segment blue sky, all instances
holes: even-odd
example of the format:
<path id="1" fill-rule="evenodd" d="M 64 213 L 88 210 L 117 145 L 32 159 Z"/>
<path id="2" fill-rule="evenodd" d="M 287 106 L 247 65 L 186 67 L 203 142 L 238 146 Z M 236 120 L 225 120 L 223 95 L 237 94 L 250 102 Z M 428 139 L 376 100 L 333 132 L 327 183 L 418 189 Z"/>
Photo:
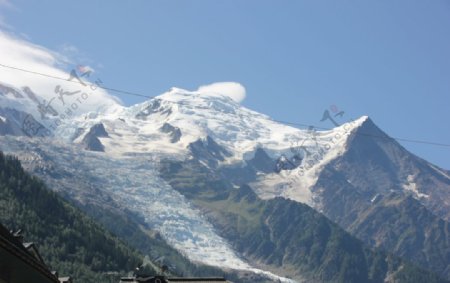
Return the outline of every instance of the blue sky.
<path id="1" fill-rule="evenodd" d="M 0 0 L 0 28 L 29 41 L 73 58 L 79 64 L 92 66 L 105 85 L 153 96 L 161 93 L 173 86 L 193 90 L 202 85 L 225 81 L 238 82 L 245 86 L 247 95 L 242 105 L 271 116 L 275 119 L 327 127 L 333 126 L 319 121 L 324 110 L 333 105 L 345 111 L 344 120 L 368 114 L 379 127 L 392 136 L 450 144 L 450 1 L 381 0 L 375 1 L 147 1 L 50 1 L 42 0 L 12 1 Z M 405 147 L 414 153 L 444 168 L 450 169 L 450 147 L 444 147 L 402 142 Z M 145 98 L 119 95 L 125 104 L 141 103 Z"/>

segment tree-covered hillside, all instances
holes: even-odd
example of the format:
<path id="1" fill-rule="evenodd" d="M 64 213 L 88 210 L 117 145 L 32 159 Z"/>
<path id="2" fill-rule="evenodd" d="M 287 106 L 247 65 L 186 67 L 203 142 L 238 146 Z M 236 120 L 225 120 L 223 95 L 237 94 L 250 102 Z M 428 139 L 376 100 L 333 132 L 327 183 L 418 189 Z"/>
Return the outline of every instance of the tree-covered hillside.
<path id="1" fill-rule="evenodd" d="M 145 273 L 154 274 L 160 272 L 158 266 L 169 265 L 169 274 L 176 276 L 224 276 L 233 282 L 248 281 L 250 277 L 252 282 L 266 282 L 266 278 L 255 274 L 229 270 L 225 271 L 219 268 L 191 262 L 187 258 L 165 242 L 163 238 L 156 232 L 147 227 L 137 219 L 105 209 L 101 206 L 83 205 L 79 203 L 69 203 L 54 192 L 48 189 L 42 181 L 24 171 L 18 159 L 14 157 L 5 155 L 0 150 L 0 222 L 11 230 L 23 229 L 25 241 L 35 243 L 47 265 L 53 270 L 58 271 L 60 275 L 69 275 L 75 279 L 75 283 L 79 282 L 88 283 L 110 282 L 112 277 L 106 273 L 117 272 L 114 280 L 142 265 L 143 261 L 148 263 L 143 269 Z M 145 260 L 143 255 L 148 255 L 151 261 Z M 161 259 L 156 262 L 151 259 Z"/>
<path id="2" fill-rule="evenodd" d="M 288 275 L 302 282 L 395 282 L 416 283 L 447 282 L 433 273 L 417 267 L 399 258 L 380 251 L 370 249 L 361 242 L 324 216 L 306 205 L 282 198 L 267 200 L 260 199 L 248 185 L 235 188 L 224 178 L 196 161 L 176 162 L 169 161 L 161 164 L 161 174 L 172 186 L 205 211 L 223 236 L 229 240 L 237 250 L 246 256 L 249 260 L 264 264 L 279 274 Z"/>
<path id="3" fill-rule="evenodd" d="M 0 152 L 0 222 L 9 229 L 14 230 L 22 229 L 25 241 L 35 243 L 45 262 L 53 270 L 58 271 L 60 275 L 68 275 L 74 278 L 76 282 L 90 283 L 109 282 L 110 278 L 104 273 L 112 271 L 118 272 L 123 275 L 134 269 L 142 263 L 143 257 L 136 251 L 130 248 L 110 233 L 86 216 L 73 206 L 60 198 L 53 192 L 47 189 L 41 181 L 25 172 L 18 160 L 13 157 L 7 156 Z"/>

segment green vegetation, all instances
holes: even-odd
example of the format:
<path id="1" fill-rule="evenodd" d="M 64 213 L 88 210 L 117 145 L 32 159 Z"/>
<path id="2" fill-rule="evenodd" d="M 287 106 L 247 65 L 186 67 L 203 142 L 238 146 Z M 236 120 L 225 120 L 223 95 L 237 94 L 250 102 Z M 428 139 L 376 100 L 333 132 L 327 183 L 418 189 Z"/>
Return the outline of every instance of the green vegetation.
<path id="1" fill-rule="evenodd" d="M 349 228 L 352 233 L 365 242 L 370 242 L 375 243 L 375 246 L 388 250 L 395 254 L 405 258 L 411 259 L 414 263 L 426 268 L 432 270 L 445 278 L 450 278 L 450 224 L 434 215 L 416 200 L 410 196 L 403 196 L 391 194 L 384 197 L 364 212 Z"/>
<path id="2" fill-rule="evenodd" d="M 223 236 L 230 240 L 234 247 L 248 258 L 264 264 L 285 275 L 310 282 L 384 282 L 385 278 L 389 278 L 389 282 L 446 282 L 434 274 L 411 265 L 393 256 L 367 248 L 362 243 L 325 217 L 308 206 L 281 198 L 266 200 L 260 200 L 250 187 L 245 186 L 235 189 L 218 175 L 214 174 L 195 161 L 189 161 L 185 163 L 162 163 L 160 170 L 162 175 L 174 187 L 207 213 Z"/>
<path id="3" fill-rule="evenodd" d="M 248 258 L 265 265 L 280 274 L 311 282 L 383 282 L 387 278 L 389 282 L 445 282 L 432 273 L 418 268 L 396 257 L 366 248 L 363 244 L 323 216 L 307 206 L 281 198 L 266 201 L 258 198 L 248 185 L 235 189 L 226 181 L 195 162 L 185 163 L 166 163 L 161 169 L 162 175 L 177 189 L 206 211 L 224 237 L 228 238 L 235 248 Z M 46 188 L 41 181 L 25 172 L 17 159 L 0 154 L 0 222 L 12 230 L 23 229 L 26 241 L 34 242 L 48 266 L 61 274 L 73 276 L 76 282 L 110 282 L 104 272 L 117 271 L 124 274 L 141 264 L 143 257 L 136 249 L 154 259 L 163 255 L 166 263 L 173 265 L 172 271 L 175 275 L 196 276 L 222 276 L 224 272 L 216 268 L 193 264 L 167 244 L 158 234 L 148 229 L 140 219 L 132 214 L 117 214 L 113 211 L 92 206 L 80 207 L 112 232 L 107 231 L 73 206 Z M 261 278 L 242 279 L 243 274 L 226 274 L 226 277 L 237 282 L 265 281 Z M 154 263 L 148 271 L 156 273 Z M 112 233 L 124 239 L 126 243 L 115 237 Z"/>
<path id="4" fill-rule="evenodd" d="M 128 247 L 117 238 L 86 216 L 77 209 L 46 188 L 42 182 L 26 173 L 17 159 L 3 155 L 0 151 L 0 222 L 8 228 L 14 230 L 23 229 L 25 241 L 35 243 L 44 260 L 51 270 L 56 270 L 62 275 L 71 275 L 78 282 L 88 283 L 109 282 L 109 278 L 104 273 L 110 271 L 117 271 L 124 275 L 142 263 L 142 255 Z"/>
<path id="5" fill-rule="evenodd" d="M 146 266 L 144 271 L 149 274 L 158 274 L 157 265 L 168 264 L 170 269 L 170 273 L 176 276 L 223 276 L 236 282 L 244 275 L 232 272 L 225 272 L 218 268 L 192 263 L 185 257 L 168 245 L 157 232 L 148 229 L 136 216 L 134 220 L 132 213 L 122 214 L 101 207 L 77 204 L 79 209 L 50 190 L 37 178 L 26 173 L 17 159 L 0 153 L 0 222 L 11 230 L 23 229 L 26 242 L 34 242 L 44 260 L 51 270 L 56 270 L 61 275 L 70 275 L 77 282 L 89 283 L 110 282 L 110 278 L 105 273 L 112 271 L 125 275 L 142 264 L 143 258 L 142 254 L 149 255 L 151 259 L 162 259 L 158 264 L 152 263 Z"/>

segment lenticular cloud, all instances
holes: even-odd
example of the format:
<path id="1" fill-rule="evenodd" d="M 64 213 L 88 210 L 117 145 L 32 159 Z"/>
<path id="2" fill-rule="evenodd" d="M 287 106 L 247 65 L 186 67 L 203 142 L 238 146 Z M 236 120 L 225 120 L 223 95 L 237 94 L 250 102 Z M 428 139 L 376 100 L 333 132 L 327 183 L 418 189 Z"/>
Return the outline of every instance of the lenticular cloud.
<path id="1" fill-rule="evenodd" d="M 213 94 L 217 94 L 227 96 L 239 103 L 245 99 L 246 95 L 246 88 L 239 83 L 235 82 L 218 82 L 216 83 L 210 84 L 208 85 L 200 86 L 197 91 L 203 93 L 210 95 Z"/>

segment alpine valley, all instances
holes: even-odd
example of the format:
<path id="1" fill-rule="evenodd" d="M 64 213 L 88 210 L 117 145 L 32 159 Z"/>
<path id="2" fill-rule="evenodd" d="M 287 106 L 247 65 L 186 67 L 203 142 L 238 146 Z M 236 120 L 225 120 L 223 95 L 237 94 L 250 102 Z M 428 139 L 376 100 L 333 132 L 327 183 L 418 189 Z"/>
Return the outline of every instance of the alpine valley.
<path id="1" fill-rule="evenodd" d="M 223 94 L 187 90 L 175 88 L 135 106 L 125 107 L 113 99 L 87 107 L 91 95 L 79 98 L 76 105 L 74 97 L 44 97 L 27 87 L 0 84 L 0 150 L 6 154 L 16 156 L 26 171 L 44 181 L 45 185 L 76 206 L 112 233 L 153 262 L 164 261 L 173 273 L 194 274 L 203 267 L 213 275 L 227 275 L 239 282 L 448 282 L 450 275 L 450 172 L 415 156 L 386 134 L 367 116 L 351 120 L 331 130 L 300 129 L 277 122 L 267 116 L 248 109 Z"/>

